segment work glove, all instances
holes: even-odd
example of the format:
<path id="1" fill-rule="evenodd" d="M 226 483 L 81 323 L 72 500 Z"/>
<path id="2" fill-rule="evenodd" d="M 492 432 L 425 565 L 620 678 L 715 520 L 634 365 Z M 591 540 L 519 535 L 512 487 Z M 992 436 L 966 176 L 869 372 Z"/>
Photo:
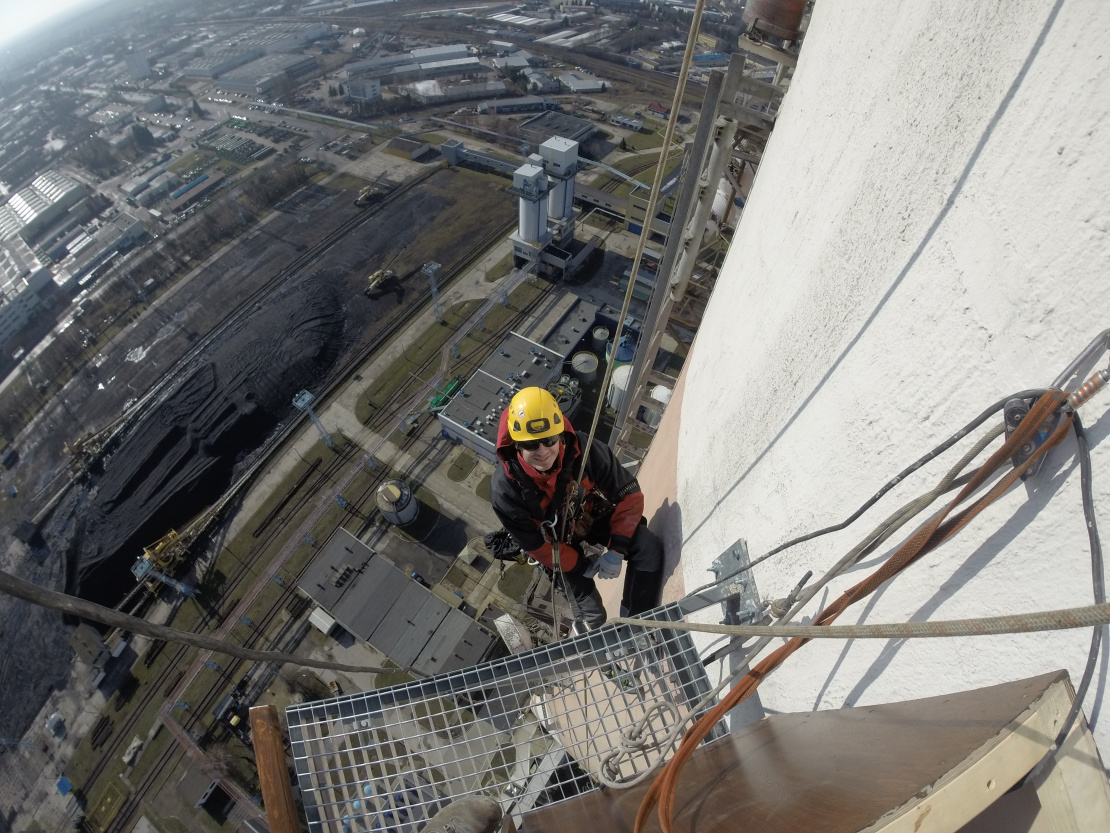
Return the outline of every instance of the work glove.
<path id="1" fill-rule="evenodd" d="M 622 557 L 614 551 L 610 549 L 605 552 L 597 562 L 597 578 L 604 579 L 612 579 L 617 578 L 620 574 L 623 561 Z"/>

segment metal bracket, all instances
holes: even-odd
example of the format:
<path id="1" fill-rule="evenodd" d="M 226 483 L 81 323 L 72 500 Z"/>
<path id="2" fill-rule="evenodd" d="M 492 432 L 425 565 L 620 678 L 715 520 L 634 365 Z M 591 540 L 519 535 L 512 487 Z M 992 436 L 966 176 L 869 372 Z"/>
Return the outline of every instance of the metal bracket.
<path id="1" fill-rule="evenodd" d="M 1011 461 L 1015 468 L 1024 462 L 1043 444 L 1056 428 L 1060 419 L 1060 412 L 1058 409 L 1045 420 L 1034 435 L 1012 456 Z M 1030 411 L 1035 401 L 1015 398 L 1006 402 L 1003 409 L 1007 440 L 1011 436 Z M 1044 455 L 1020 476 L 1023 481 L 1035 477 L 1044 461 Z"/>
<path id="2" fill-rule="evenodd" d="M 721 603 L 725 618 L 721 624 L 744 624 L 760 621 L 764 609 L 752 573 L 744 570 L 750 563 L 746 540 L 740 539 L 714 560 L 709 569 L 716 577 L 717 583 L 695 594 L 688 596 L 679 603 L 683 610 L 683 615 L 716 603 Z"/>

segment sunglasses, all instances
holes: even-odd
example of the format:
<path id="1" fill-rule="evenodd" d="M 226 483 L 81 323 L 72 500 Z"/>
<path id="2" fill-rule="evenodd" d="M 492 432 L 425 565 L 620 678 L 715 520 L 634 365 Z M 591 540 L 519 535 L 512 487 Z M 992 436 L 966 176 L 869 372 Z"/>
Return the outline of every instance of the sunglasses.
<path id="1" fill-rule="evenodd" d="M 521 441 L 516 441 L 515 444 L 519 450 L 526 451 L 536 451 L 541 445 L 548 448 L 554 446 L 560 439 L 560 435 L 553 435 L 553 436 L 537 440 Z"/>

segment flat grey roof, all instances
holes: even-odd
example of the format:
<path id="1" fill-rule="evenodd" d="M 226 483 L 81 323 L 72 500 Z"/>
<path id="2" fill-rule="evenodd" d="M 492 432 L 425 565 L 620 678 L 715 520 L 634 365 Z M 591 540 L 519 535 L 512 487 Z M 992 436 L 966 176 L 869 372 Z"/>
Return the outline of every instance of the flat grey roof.
<path id="1" fill-rule="evenodd" d="M 483 363 L 441 413 L 442 417 L 455 423 L 462 429 L 468 430 L 495 444 L 500 414 L 515 391 L 514 382 L 520 387 L 537 386 L 545 387 L 554 377 L 560 374 L 567 355 L 512 331 Z"/>
<path id="2" fill-rule="evenodd" d="M 299 587 L 348 631 L 381 651 L 400 666 L 410 666 L 426 674 L 463 668 L 478 662 L 487 654 L 497 638 L 467 615 L 451 606 L 341 528 L 325 543 L 299 583 Z"/>
<path id="3" fill-rule="evenodd" d="M 598 129 L 594 123 L 583 119 L 554 111 L 547 111 L 528 120 L 521 125 L 522 132 L 527 136 L 540 143 L 556 136 L 567 138 L 573 141 L 580 141 L 594 133 Z"/>
<path id="4" fill-rule="evenodd" d="M 579 298 L 541 339 L 544 346 L 569 356 L 581 339 L 589 334 L 595 323 L 599 309 L 598 305 Z"/>

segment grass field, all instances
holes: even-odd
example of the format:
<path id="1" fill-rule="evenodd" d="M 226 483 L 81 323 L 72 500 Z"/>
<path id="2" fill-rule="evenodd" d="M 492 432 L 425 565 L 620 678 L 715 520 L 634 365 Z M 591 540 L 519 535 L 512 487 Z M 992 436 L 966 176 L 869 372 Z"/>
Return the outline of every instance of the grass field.
<path id="1" fill-rule="evenodd" d="M 649 133 L 637 133 L 629 135 L 624 139 L 625 147 L 631 151 L 644 151 L 658 148 L 662 145 L 664 136 L 658 131 L 652 131 Z"/>

